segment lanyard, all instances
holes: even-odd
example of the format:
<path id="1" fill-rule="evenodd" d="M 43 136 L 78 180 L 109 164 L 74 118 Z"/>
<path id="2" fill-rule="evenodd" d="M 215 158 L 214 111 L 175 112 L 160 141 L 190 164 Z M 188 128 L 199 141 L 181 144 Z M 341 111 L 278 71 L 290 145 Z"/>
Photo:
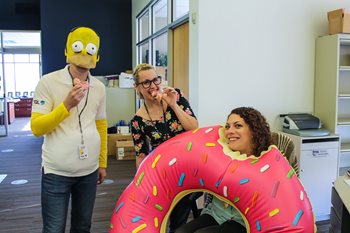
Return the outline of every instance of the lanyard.
<path id="1" fill-rule="evenodd" d="M 88 88 L 87 91 L 85 102 L 83 107 L 79 113 L 78 104 L 76 107 L 78 115 L 78 119 L 80 132 L 81 136 L 81 143 L 83 146 L 84 142 L 83 133 L 81 121 L 81 116 L 86 106 L 88 101 L 89 91 L 90 88 Z M 72 78 L 72 83 L 74 87 L 74 82 Z M 90 84 L 90 80 L 88 77 L 87 79 Z"/>
<path id="2" fill-rule="evenodd" d="M 165 139 L 164 141 L 168 140 L 169 138 L 168 128 L 167 123 L 166 116 L 164 111 L 163 102 L 161 101 L 162 110 L 163 112 L 163 116 L 165 131 L 166 131 L 165 134 Z M 153 121 L 151 117 L 150 116 L 148 109 L 145 102 L 144 103 L 145 109 L 151 121 Z M 156 124 L 154 124 L 154 128 L 155 127 L 157 131 L 159 131 L 156 126 Z"/>

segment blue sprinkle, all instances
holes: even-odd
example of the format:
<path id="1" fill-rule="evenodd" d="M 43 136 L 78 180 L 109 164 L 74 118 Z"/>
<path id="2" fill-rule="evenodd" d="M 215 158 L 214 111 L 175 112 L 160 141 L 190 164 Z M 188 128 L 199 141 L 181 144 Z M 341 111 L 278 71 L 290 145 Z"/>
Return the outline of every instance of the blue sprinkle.
<path id="1" fill-rule="evenodd" d="M 179 188 L 180 186 L 181 188 L 185 177 L 185 176 L 184 172 L 183 174 L 182 172 L 178 183 Z"/>
<path id="2" fill-rule="evenodd" d="M 200 178 L 199 181 L 202 187 L 203 185 L 204 187 L 204 182 L 202 178 Z"/>
<path id="3" fill-rule="evenodd" d="M 296 215 L 292 223 L 294 227 L 295 226 L 298 224 L 298 223 L 303 213 L 303 211 L 301 210 L 299 210 Z"/>
<path id="4" fill-rule="evenodd" d="M 256 222 L 256 226 L 258 231 L 261 231 L 261 227 L 260 222 L 258 219 Z"/>
<path id="5" fill-rule="evenodd" d="M 217 189 L 220 184 L 222 180 L 221 179 L 216 183 L 215 187 L 216 186 Z"/>
<path id="6" fill-rule="evenodd" d="M 115 211 L 117 213 L 119 210 L 124 204 L 124 202 L 121 202 L 118 206 Z"/>
<path id="7" fill-rule="evenodd" d="M 134 223 L 142 219 L 141 218 L 140 216 L 137 216 L 133 218 L 132 221 Z"/>
<path id="8" fill-rule="evenodd" d="M 250 180 L 247 178 L 243 178 L 245 179 L 240 180 L 239 184 L 240 182 L 240 184 L 244 184 L 248 182 Z"/>

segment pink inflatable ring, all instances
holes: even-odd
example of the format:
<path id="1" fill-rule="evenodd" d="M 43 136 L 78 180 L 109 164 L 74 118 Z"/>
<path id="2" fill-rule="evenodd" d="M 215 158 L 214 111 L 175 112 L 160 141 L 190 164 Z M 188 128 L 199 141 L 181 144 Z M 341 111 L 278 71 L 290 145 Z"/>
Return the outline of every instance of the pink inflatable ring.
<path id="1" fill-rule="evenodd" d="M 141 164 L 134 179 L 122 194 L 117 203 L 112 216 L 109 233 L 135 233 L 139 232 L 152 233 L 165 233 L 167 229 L 167 222 L 171 211 L 179 200 L 187 194 L 196 191 L 206 191 L 235 207 L 242 214 L 248 232 L 255 233 L 267 232 L 272 233 L 312 233 L 316 232 L 315 220 L 310 202 L 302 185 L 288 162 L 278 149 L 273 145 L 259 157 L 242 155 L 229 149 L 225 140 L 222 126 L 214 126 L 198 129 L 181 134 L 165 142 L 159 146 Z"/>

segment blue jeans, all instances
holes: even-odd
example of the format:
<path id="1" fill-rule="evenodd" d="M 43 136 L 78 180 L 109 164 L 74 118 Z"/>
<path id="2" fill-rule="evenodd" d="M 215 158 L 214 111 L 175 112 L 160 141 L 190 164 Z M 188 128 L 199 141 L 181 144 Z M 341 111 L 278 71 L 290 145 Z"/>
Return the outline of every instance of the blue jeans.
<path id="1" fill-rule="evenodd" d="M 71 197 L 71 226 L 70 233 L 90 233 L 92 216 L 96 194 L 98 175 L 98 169 L 96 171 L 87 176 L 77 177 L 68 177 L 51 174 L 46 174 L 42 173 L 41 203 L 42 207 L 43 229 L 42 233 L 64 233 L 66 222 L 69 203 Z"/>

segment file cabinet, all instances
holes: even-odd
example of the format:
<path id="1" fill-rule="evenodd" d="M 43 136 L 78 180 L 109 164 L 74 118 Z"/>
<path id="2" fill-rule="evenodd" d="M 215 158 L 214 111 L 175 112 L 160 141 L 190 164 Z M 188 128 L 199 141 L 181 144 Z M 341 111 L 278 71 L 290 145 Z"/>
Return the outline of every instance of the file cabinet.
<path id="1" fill-rule="evenodd" d="M 338 135 L 325 136 L 319 137 L 303 137 L 287 134 L 291 138 L 295 145 L 295 151 L 300 163 L 300 180 L 304 186 L 313 208 L 314 213 L 316 217 L 316 221 L 321 221 L 330 219 L 331 201 L 331 195 L 332 185 L 338 176 L 340 140 Z"/>

